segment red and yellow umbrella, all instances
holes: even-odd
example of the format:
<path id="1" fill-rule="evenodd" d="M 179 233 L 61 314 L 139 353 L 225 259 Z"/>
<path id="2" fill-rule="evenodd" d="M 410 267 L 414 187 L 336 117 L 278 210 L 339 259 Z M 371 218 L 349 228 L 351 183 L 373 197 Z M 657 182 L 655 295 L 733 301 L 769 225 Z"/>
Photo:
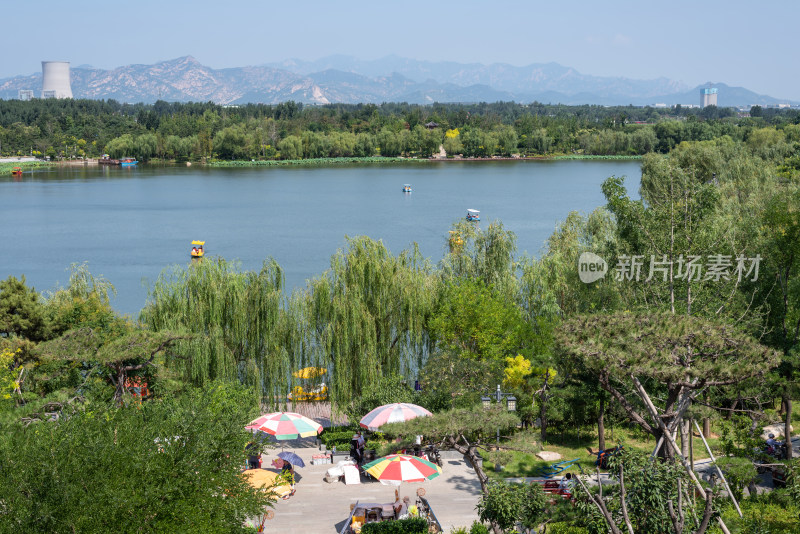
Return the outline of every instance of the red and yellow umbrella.
<path id="1" fill-rule="evenodd" d="M 438 477 L 442 472 L 440 467 L 420 457 L 410 455 L 396 454 L 377 459 L 363 466 L 364 470 L 384 484 L 391 485 L 398 485 L 402 482 L 421 482 Z"/>

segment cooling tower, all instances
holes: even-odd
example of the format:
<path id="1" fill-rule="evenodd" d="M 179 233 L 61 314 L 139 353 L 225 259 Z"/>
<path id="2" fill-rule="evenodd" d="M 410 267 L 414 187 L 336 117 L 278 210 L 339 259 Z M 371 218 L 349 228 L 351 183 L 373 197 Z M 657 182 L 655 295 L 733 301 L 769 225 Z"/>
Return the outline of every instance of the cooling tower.
<path id="1" fill-rule="evenodd" d="M 43 84 L 42 87 L 42 98 L 73 98 L 70 81 L 70 62 L 48 61 L 42 61 Z"/>

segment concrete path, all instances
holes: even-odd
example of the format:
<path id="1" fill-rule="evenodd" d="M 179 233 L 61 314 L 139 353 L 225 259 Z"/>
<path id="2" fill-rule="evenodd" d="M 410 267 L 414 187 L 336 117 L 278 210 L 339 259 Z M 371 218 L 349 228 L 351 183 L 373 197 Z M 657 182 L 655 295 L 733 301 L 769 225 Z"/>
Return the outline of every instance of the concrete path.
<path id="1" fill-rule="evenodd" d="M 286 447 L 287 451 L 296 452 L 306 463 L 306 467 L 296 469 L 296 494 L 287 500 L 279 500 L 274 507 L 274 518 L 265 522 L 265 532 L 287 534 L 333 534 L 339 532 L 350 515 L 350 505 L 360 501 L 387 503 L 393 502 L 395 488 L 372 481 L 356 485 L 346 485 L 342 482 L 326 483 L 323 478 L 331 464 L 311 465 L 312 456 L 321 453 L 311 442 L 299 443 L 300 447 Z M 470 526 L 477 517 L 475 507 L 480 499 L 480 485 L 474 472 L 463 460 L 443 459 L 443 474 L 435 479 L 426 483 L 403 484 L 398 488 L 401 497 L 408 496 L 413 504 L 417 488 L 424 488 L 429 502 L 445 533 L 455 526 Z M 262 455 L 262 465 L 268 468 L 281 448 Z M 297 446 L 299 440 L 289 443 Z"/>

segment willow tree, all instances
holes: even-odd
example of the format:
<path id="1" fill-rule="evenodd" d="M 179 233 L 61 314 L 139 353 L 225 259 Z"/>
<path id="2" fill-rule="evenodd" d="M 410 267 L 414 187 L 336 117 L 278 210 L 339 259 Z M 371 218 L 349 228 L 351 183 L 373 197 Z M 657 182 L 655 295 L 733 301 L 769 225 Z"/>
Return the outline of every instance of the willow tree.
<path id="1" fill-rule="evenodd" d="M 291 371 L 294 367 L 291 347 L 285 347 L 286 318 L 282 306 L 283 273 L 275 261 L 265 261 L 260 272 L 242 272 L 234 265 L 222 259 L 207 258 L 184 268 L 175 268 L 162 274 L 151 291 L 141 318 L 154 331 L 189 331 L 192 336 L 177 343 L 166 363 L 177 370 L 187 382 L 200 386 L 217 379 L 236 380 L 254 387 L 266 404 L 274 404 L 285 399 L 290 387 Z"/>
<path id="2" fill-rule="evenodd" d="M 422 362 L 427 344 L 426 321 L 432 310 L 438 282 L 429 265 L 416 248 L 392 255 L 382 242 L 361 236 L 347 239 L 348 247 L 336 253 L 331 260 L 331 269 L 318 278 L 311 281 L 305 294 L 306 346 L 320 355 L 317 359 L 333 369 L 333 381 L 329 390 L 334 404 L 342 407 L 380 376 L 396 373 L 406 374 Z"/>
<path id="3" fill-rule="evenodd" d="M 517 291 L 516 264 L 515 260 L 516 246 L 516 236 L 513 232 L 504 229 L 502 222 L 494 221 L 488 224 L 485 229 L 472 222 L 460 221 L 452 226 L 453 235 L 461 239 L 461 244 L 446 254 L 441 263 L 441 274 L 444 279 L 465 278 L 476 279 L 493 288 L 498 292 L 512 299 Z"/>
<path id="4" fill-rule="evenodd" d="M 690 401 L 703 391 L 714 386 L 729 386 L 751 377 L 763 375 L 780 361 L 777 353 L 730 326 L 694 317 L 665 314 L 640 315 L 628 313 L 579 316 L 564 322 L 557 335 L 557 350 L 575 369 L 596 376 L 600 384 L 619 404 L 631 420 L 657 440 L 665 437 L 665 428 L 674 431 Z M 661 393 L 663 405 L 656 408 L 644 386 Z M 633 400 L 640 396 L 640 404 Z M 666 446 L 667 455 L 672 451 Z"/>
<path id="5" fill-rule="evenodd" d="M 591 283 L 582 283 L 579 273 L 579 257 L 586 252 L 595 253 L 605 259 L 610 259 L 618 246 L 615 222 L 609 212 L 603 208 L 598 208 L 586 217 L 575 211 L 569 213 L 566 219 L 558 224 L 555 231 L 548 239 L 545 252 L 540 259 L 525 258 L 521 261 L 520 300 L 522 308 L 532 322 L 561 319 L 580 313 L 602 310 L 615 310 L 619 305 L 619 290 L 612 276 L 607 275 Z"/>

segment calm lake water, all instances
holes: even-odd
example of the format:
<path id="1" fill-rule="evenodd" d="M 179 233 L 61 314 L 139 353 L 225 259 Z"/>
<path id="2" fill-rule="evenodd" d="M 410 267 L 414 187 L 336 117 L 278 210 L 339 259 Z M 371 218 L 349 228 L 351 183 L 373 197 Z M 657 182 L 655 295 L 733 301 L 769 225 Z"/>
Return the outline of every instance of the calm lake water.
<path id="1" fill-rule="evenodd" d="M 641 164 L 637 161 L 507 161 L 499 162 L 445 162 L 425 164 L 212 169 L 200 167 L 64 168 L 26 173 L 20 182 L 8 177 L 0 178 L 0 226 L 3 230 L 0 279 L 24 275 L 39 292 L 67 284 L 71 262 L 87 262 L 93 275 L 103 275 L 119 292 L 112 305 L 119 311 L 136 316 L 146 302 L 147 288 L 166 266 L 188 263 L 191 239 L 206 240 L 206 253 L 240 261 L 243 269 L 258 270 L 265 258 L 273 256 L 285 270 L 287 288 L 305 287 L 305 281 L 328 269 L 331 255 L 345 245 L 345 236 L 365 235 L 382 240 L 394 254 L 418 242 L 421 252 L 435 263 L 443 256 L 450 224 L 464 217 L 467 207 L 481 210 L 482 224 L 498 219 L 518 236 L 518 253 L 538 256 L 557 223 L 573 210 L 587 213 L 606 203 L 599 187 L 609 175 L 625 176 L 629 192 L 638 198 Z M 403 183 L 413 184 L 413 194 L 401 193 Z"/>

